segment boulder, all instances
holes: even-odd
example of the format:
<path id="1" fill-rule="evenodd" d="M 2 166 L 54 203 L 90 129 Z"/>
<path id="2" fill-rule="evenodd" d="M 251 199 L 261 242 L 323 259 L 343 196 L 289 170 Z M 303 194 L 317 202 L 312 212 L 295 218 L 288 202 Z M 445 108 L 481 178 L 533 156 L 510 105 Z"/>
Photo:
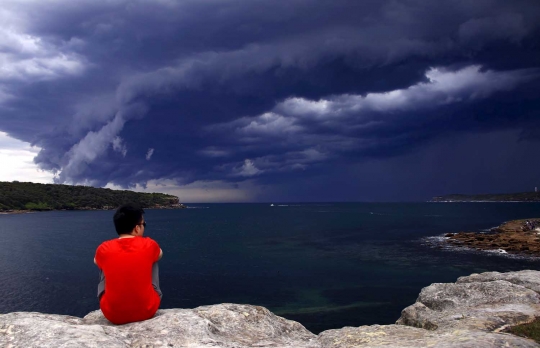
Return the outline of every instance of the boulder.
<path id="1" fill-rule="evenodd" d="M 513 284 L 503 280 L 467 283 L 432 284 L 422 290 L 415 304 L 404 309 L 397 323 L 431 330 L 445 331 L 452 330 L 464 330 L 499 331 L 509 326 L 530 322 L 540 315 L 540 295 L 535 292 L 520 285 Z"/>
<path id="2" fill-rule="evenodd" d="M 534 291 L 540 294 L 540 271 L 528 270 L 522 270 L 524 271 L 510 272 L 506 273 L 492 272 L 487 272 L 479 274 L 471 274 L 473 275 L 458 278 L 457 283 L 467 283 L 484 282 L 488 282 L 496 280 L 504 280 L 509 282 L 513 284 L 524 286 L 526 288 Z"/>

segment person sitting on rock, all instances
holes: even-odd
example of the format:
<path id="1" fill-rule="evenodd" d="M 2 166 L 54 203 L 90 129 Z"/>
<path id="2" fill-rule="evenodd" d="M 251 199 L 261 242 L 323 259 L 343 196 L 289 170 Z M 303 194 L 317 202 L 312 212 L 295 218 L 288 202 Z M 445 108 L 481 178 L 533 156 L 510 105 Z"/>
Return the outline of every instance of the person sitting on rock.
<path id="1" fill-rule="evenodd" d="M 115 324 L 122 324 L 145 320 L 153 317 L 159 307 L 162 295 L 159 285 L 159 277 L 158 262 L 162 257 L 163 253 L 157 242 L 147 237 L 143 237 L 146 225 L 143 215 L 145 210 L 133 204 L 127 204 L 118 208 L 113 218 L 115 227 L 119 237 L 102 243 L 96 250 L 94 262 L 100 270 L 100 282 L 98 286 L 98 297 L 102 314 L 111 322 Z"/>

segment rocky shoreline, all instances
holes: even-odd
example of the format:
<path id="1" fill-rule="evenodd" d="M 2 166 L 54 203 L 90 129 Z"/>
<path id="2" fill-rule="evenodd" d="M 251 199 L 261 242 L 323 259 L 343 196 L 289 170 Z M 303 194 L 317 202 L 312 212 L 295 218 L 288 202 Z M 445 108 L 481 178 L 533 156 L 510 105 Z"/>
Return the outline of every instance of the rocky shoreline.
<path id="1" fill-rule="evenodd" d="M 118 326 L 109 323 L 99 311 L 90 312 L 85 318 L 29 312 L 17 312 L 0 315 L 0 346 L 5 347 L 206 347 L 238 348 L 259 347 L 302 348 L 404 347 L 473 347 L 477 348 L 498 347 L 540 347 L 535 341 L 504 332 L 509 327 L 531 322 L 540 316 L 540 271 L 526 270 L 506 273 L 490 272 L 461 277 L 454 283 L 436 283 L 422 289 L 416 302 L 403 310 L 401 316 L 394 325 L 376 325 L 344 328 L 324 331 L 317 336 L 305 329 L 300 323 L 277 316 L 264 307 L 238 304 L 221 304 L 188 309 L 162 309 L 150 320 Z"/>
<path id="2" fill-rule="evenodd" d="M 18 214 L 23 214 L 32 212 L 34 211 L 26 210 L 8 210 L 4 211 L 0 211 L 0 215 Z"/>
<path id="3" fill-rule="evenodd" d="M 8 210 L 0 211 L 0 215 L 19 214 L 33 213 L 37 212 L 48 211 L 97 211 L 112 210 L 116 210 L 118 207 L 109 207 L 96 208 L 90 207 L 82 207 L 71 209 L 58 209 L 36 210 Z M 166 209 L 170 210 L 175 209 L 187 209 L 187 206 L 181 203 L 167 206 L 160 205 L 143 208 L 147 210 L 150 209 Z"/>
<path id="4" fill-rule="evenodd" d="M 444 236 L 447 237 L 446 242 L 454 246 L 473 248 L 479 250 L 489 250 L 498 251 L 502 253 L 521 254 L 532 256 L 540 256 L 540 219 L 523 219 L 506 222 L 486 232 L 469 232 L 449 233 Z"/>

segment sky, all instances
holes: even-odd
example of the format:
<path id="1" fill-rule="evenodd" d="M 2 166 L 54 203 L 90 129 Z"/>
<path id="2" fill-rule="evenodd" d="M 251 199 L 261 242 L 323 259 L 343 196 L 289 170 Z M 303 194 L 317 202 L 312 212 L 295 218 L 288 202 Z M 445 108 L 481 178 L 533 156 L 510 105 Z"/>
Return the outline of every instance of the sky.
<path id="1" fill-rule="evenodd" d="M 540 5 L 537 0 L 434 0 L 285 0 L 2 0 L 0 15 L 0 179 L 114 188 L 175 194 L 184 202 L 233 202 L 424 201 L 436 196 L 454 193 L 496 193 L 534 191 L 540 184 Z"/>

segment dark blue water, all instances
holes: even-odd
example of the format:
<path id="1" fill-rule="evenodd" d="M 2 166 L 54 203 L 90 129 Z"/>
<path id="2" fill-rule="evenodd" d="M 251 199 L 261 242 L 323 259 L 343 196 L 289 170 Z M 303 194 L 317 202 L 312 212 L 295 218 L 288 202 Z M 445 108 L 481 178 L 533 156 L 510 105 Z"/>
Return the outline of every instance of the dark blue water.
<path id="1" fill-rule="evenodd" d="M 539 259 L 513 258 L 488 253 L 451 251 L 427 246 L 425 237 L 460 231 L 477 231 L 489 228 L 511 219 L 540 217 L 540 204 L 526 203 L 459 203 L 345 204 L 305 204 L 271 207 L 267 204 L 217 204 L 189 205 L 195 209 L 173 210 L 148 210 L 145 217 L 148 225 L 145 233 L 160 244 L 164 252 L 160 267 L 161 286 L 164 294 L 161 308 L 187 308 L 224 302 L 245 303 L 266 306 L 277 314 L 300 322 L 313 332 L 346 326 L 394 323 L 402 309 L 414 302 L 421 288 L 435 282 L 453 282 L 458 277 L 476 272 L 540 269 Z M 34 311 L 82 316 L 99 307 L 96 297 L 97 270 L 92 261 L 96 247 L 103 241 L 116 237 L 112 222 L 113 211 L 68 211 L 0 216 L 0 312 Z"/>

